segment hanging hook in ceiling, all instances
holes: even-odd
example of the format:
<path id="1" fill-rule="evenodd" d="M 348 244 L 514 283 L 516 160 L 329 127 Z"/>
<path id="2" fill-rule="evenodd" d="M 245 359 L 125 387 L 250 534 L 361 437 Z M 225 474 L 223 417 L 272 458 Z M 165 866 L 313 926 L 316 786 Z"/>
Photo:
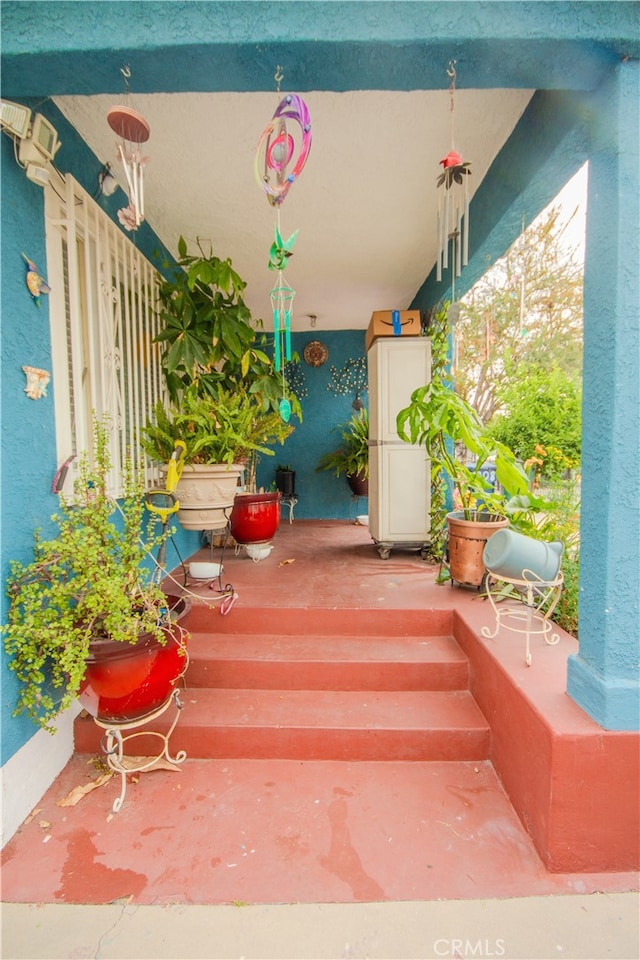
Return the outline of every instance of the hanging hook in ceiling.
<path id="1" fill-rule="evenodd" d="M 124 65 L 121 69 L 121 73 L 123 77 L 125 85 L 125 90 L 126 94 L 129 94 L 129 80 L 131 77 L 131 69 L 129 65 Z"/>
<path id="2" fill-rule="evenodd" d="M 449 90 L 450 94 L 450 109 L 453 114 L 454 108 L 454 96 L 456 87 L 457 73 L 455 67 L 457 60 L 450 60 L 447 69 L 447 74 L 451 79 Z"/>
<path id="3" fill-rule="evenodd" d="M 281 65 L 277 65 L 276 70 L 274 75 L 274 79 L 277 85 L 277 93 L 280 94 L 280 85 L 284 77 L 283 70 Z"/>

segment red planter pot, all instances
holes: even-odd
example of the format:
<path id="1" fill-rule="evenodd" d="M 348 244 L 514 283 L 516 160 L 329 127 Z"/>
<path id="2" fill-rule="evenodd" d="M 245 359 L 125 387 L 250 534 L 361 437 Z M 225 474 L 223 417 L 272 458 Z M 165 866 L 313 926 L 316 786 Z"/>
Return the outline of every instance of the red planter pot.
<path id="1" fill-rule="evenodd" d="M 187 598 L 168 597 L 169 606 L 176 614 L 173 624 L 162 631 L 167 641 L 164 647 L 150 634 L 143 634 L 135 644 L 127 644 L 106 639 L 92 641 L 85 675 L 78 698 L 82 706 L 88 713 L 101 721 L 126 722 L 142 719 L 158 710 L 170 697 L 177 681 L 186 669 L 187 663 L 185 646 L 189 634 L 178 625 L 191 609 L 191 600 Z"/>
<path id="2" fill-rule="evenodd" d="M 269 542 L 277 531 L 280 520 L 280 505 L 281 493 L 277 492 L 258 494 L 240 494 L 236 495 L 230 518 L 230 531 L 235 540 L 240 544 Z"/>

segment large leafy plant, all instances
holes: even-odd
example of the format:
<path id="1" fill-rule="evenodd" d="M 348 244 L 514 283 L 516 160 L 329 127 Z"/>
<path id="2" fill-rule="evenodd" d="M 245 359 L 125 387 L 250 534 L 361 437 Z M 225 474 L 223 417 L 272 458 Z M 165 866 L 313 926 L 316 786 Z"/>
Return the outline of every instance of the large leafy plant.
<path id="1" fill-rule="evenodd" d="M 158 290 L 162 328 L 154 340 L 162 345 L 162 362 L 171 401 L 177 402 L 185 388 L 192 387 L 201 396 L 216 397 L 220 391 L 233 391 L 240 387 L 256 396 L 265 411 L 277 409 L 282 396 L 282 379 L 275 371 L 265 348 L 266 335 L 258 333 L 263 321 L 254 321 L 243 297 L 246 283 L 233 268 L 231 260 L 219 258 L 197 240 L 197 253 L 190 253 L 185 239 L 181 236 L 178 241 L 178 259 L 170 265 L 169 276 L 160 283 Z M 300 417 L 301 411 L 298 399 L 290 392 L 288 396 L 292 413 Z"/>
<path id="2" fill-rule="evenodd" d="M 59 512 L 52 517 L 58 528 L 57 536 L 45 541 L 36 533 L 33 560 L 27 564 L 13 560 L 6 590 L 11 601 L 7 624 L 3 628 L 5 647 L 10 659 L 9 665 L 21 684 L 15 713 L 25 713 L 50 732 L 54 732 L 52 720 L 72 703 L 80 689 L 92 639 L 105 638 L 124 643 L 134 643 L 145 632 L 164 642 L 162 625 L 167 598 L 142 565 L 145 557 L 162 543 L 162 536 L 154 532 L 152 518 L 146 526 L 143 487 L 129 463 L 124 466 L 124 500 L 119 508 L 108 493 L 107 480 L 111 466 L 108 448 L 108 421 L 94 421 L 94 463 L 85 452 L 79 457 L 79 471 L 72 499 L 61 498 Z M 122 513 L 119 524 L 113 521 L 117 509 Z"/>
<path id="3" fill-rule="evenodd" d="M 457 492 L 466 519 L 476 519 L 478 514 L 505 515 L 508 496 L 495 492 L 491 484 L 482 476 L 481 470 L 490 458 L 494 461 L 498 483 L 510 496 L 529 495 L 529 478 L 509 448 L 489 436 L 475 410 L 441 380 L 435 380 L 413 392 L 410 405 L 397 414 L 398 435 L 407 442 L 423 444 L 426 448 L 432 462 L 432 478 L 442 472 L 448 476 Z M 456 454 L 456 448 L 461 446 L 476 459 L 472 468 Z"/>
<path id="4" fill-rule="evenodd" d="M 342 441 L 338 448 L 323 455 L 318 462 L 317 470 L 334 472 L 336 476 L 358 476 L 368 479 L 369 473 L 368 438 L 369 430 L 369 421 L 367 409 L 363 408 L 358 412 L 353 414 L 348 422 L 340 426 Z"/>

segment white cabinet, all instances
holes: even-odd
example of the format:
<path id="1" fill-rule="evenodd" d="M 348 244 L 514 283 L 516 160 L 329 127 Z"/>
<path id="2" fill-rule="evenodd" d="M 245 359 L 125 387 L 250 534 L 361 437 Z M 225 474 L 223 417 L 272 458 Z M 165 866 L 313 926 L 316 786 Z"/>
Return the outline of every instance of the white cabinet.
<path id="1" fill-rule="evenodd" d="M 395 545 L 423 549 L 429 542 L 430 518 L 430 466 L 425 447 L 405 443 L 399 438 L 396 427 L 397 413 L 409 404 L 412 392 L 430 381 L 430 340 L 422 337 L 383 337 L 374 341 L 368 352 L 369 412 L 370 425 L 369 442 L 369 530 L 381 556 L 386 559 Z"/>

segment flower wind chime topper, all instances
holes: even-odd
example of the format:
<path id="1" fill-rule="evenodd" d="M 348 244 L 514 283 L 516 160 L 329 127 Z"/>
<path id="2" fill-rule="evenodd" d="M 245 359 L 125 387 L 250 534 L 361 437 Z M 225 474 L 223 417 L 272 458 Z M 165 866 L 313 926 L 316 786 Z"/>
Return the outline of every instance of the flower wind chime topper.
<path id="1" fill-rule="evenodd" d="M 302 172 L 311 148 L 311 125 L 309 111 L 303 99 L 296 94 L 288 94 L 281 99 L 269 123 L 262 133 L 257 146 L 254 167 L 257 182 L 263 189 L 271 206 L 277 207 L 277 221 L 275 229 L 275 240 L 270 249 L 268 268 L 277 271 L 277 281 L 270 293 L 274 322 L 274 367 L 277 373 L 282 371 L 282 397 L 279 408 L 282 420 L 287 423 L 291 414 L 291 406 L 286 394 L 285 364 L 291 360 L 291 326 L 292 308 L 295 292 L 286 280 L 284 272 L 298 234 L 297 230 L 286 240 L 281 236 L 280 211 L 290 189 Z M 275 77 L 278 96 L 283 76 L 281 67 L 277 66 Z"/>
<path id="2" fill-rule="evenodd" d="M 470 162 L 464 162 L 460 153 L 455 150 L 454 137 L 454 102 L 456 79 L 455 61 L 450 61 L 446 74 L 451 78 L 449 90 L 450 96 L 450 128 L 451 148 L 448 154 L 440 161 L 443 171 L 437 179 L 438 201 L 437 224 L 437 255 L 436 278 L 439 282 L 442 278 L 442 270 L 449 267 L 449 246 L 452 241 L 452 269 L 456 276 L 460 276 L 462 268 L 468 264 L 469 201 L 468 179 Z"/>
<path id="3" fill-rule="evenodd" d="M 118 220 L 128 231 L 136 230 L 144 219 L 144 194 L 143 169 L 150 159 L 142 155 L 140 145 L 148 140 L 150 135 L 150 126 L 144 117 L 133 109 L 128 103 L 112 107 L 107 114 L 107 121 L 112 130 L 119 136 L 120 141 L 117 145 L 118 155 L 125 172 L 129 202 L 128 206 L 118 211 Z M 128 81 L 131 75 L 130 67 L 126 66 L 120 69 L 125 81 L 125 100 L 129 99 L 129 86 Z"/>

